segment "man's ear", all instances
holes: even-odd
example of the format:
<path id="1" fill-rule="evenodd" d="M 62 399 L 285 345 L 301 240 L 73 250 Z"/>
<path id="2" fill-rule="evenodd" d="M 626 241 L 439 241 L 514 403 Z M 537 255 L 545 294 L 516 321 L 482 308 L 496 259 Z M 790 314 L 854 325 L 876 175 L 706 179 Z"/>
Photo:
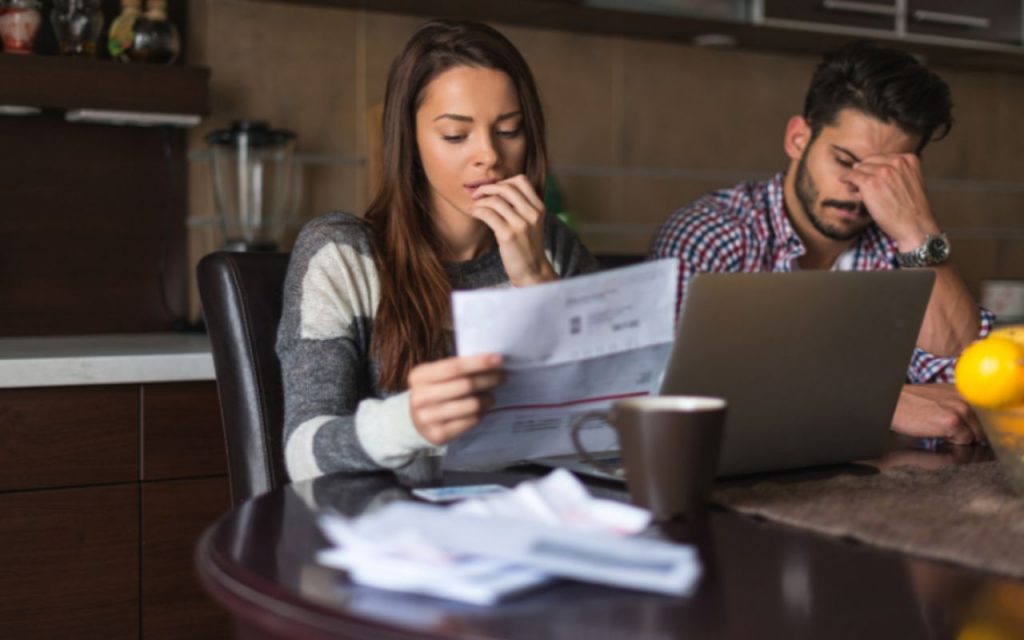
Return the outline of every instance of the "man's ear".
<path id="1" fill-rule="evenodd" d="M 784 148 L 788 157 L 793 160 L 799 160 L 810 143 L 812 136 L 812 130 L 809 124 L 803 116 L 793 116 L 788 121 L 785 133 L 784 142 Z"/>

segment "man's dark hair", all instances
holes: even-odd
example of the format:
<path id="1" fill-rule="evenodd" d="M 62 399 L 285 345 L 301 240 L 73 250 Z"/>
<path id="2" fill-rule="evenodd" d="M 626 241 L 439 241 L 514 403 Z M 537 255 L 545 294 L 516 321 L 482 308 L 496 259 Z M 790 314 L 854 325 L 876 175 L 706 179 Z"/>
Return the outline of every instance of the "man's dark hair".
<path id="1" fill-rule="evenodd" d="M 823 126 L 834 124 L 840 111 L 845 108 L 852 108 L 888 124 L 894 124 L 907 133 L 919 136 L 918 154 L 932 140 L 938 140 L 947 135 L 952 125 L 952 102 L 949 88 L 943 80 L 906 52 L 863 41 L 852 43 L 826 55 L 815 71 L 805 101 L 803 115 L 812 128 L 812 139 L 817 136 Z"/>

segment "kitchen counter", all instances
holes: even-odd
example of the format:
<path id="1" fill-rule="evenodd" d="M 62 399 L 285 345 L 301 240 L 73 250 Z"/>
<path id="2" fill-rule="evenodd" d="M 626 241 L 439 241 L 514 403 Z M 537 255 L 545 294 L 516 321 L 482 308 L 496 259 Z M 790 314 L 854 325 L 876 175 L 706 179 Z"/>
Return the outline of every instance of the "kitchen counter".
<path id="1" fill-rule="evenodd" d="M 0 388 L 16 388 L 191 381 L 208 381 L 216 379 L 208 336 L 199 334 L 152 333 L 150 334 L 0 338 Z"/>

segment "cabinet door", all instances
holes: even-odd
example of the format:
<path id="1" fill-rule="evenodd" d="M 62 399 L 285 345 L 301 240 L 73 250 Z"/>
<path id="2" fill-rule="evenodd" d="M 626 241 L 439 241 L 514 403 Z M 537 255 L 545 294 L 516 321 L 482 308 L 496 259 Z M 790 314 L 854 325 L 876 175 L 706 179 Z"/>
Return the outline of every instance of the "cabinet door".
<path id="1" fill-rule="evenodd" d="M 109 640 L 138 638 L 139 625 L 139 490 L 136 484 L 85 488 L 20 492 L 0 494 L 0 612 L 0 638 L 65 639 L 101 638 Z"/>
<path id="2" fill-rule="evenodd" d="M 155 640 L 179 638 L 201 639 L 228 638 L 228 615 L 201 591 L 194 568 L 193 557 L 196 543 L 202 532 L 230 507 L 229 485 L 225 477 L 218 478 L 142 483 L 142 640 Z"/>
<path id="3" fill-rule="evenodd" d="M 0 390 L 0 491 L 121 482 L 135 482 L 138 477 L 138 434 L 139 392 L 137 385 L 87 387 L 8 389 Z"/>
<path id="4" fill-rule="evenodd" d="M 142 480 L 151 480 L 227 474 L 227 461 L 216 385 L 213 381 L 143 385 L 142 400 Z"/>
<path id="5" fill-rule="evenodd" d="M 974 0 L 967 2 L 960 0 L 908 0 L 907 13 L 907 32 L 911 34 L 939 36 L 984 41 L 1012 45 L 1020 45 L 1022 36 L 1021 0 Z"/>
<path id="6" fill-rule="evenodd" d="M 897 9 L 895 0 L 763 0 L 764 14 L 765 19 L 779 19 L 826 24 L 845 27 L 876 29 L 893 33 L 895 29 Z"/>

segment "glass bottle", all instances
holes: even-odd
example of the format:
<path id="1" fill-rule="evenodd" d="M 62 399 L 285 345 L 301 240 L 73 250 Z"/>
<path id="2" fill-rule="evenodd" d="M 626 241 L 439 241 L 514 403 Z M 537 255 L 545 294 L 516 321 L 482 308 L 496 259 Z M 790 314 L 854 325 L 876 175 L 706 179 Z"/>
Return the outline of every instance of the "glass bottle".
<path id="1" fill-rule="evenodd" d="M 141 0 L 121 0 L 121 12 L 112 22 L 109 30 L 107 48 L 112 58 L 125 62 L 131 61 L 131 51 L 133 44 L 135 29 L 135 23 L 140 14 Z"/>
<path id="2" fill-rule="evenodd" d="M 53 8 L 50 14 L 50 19 L 58 42 L 60 54 L 95 57 L 97 52 L 97 44 L 104 25 L 104 19 L 99 0 L 54 0 Z"/>
<path id="3" fill-rule="evenodd" d="M 7 0 L 6 2 L 0 1 L 0 32 L 6 52 L 24 54 L 31 53 L 41 21 L 40 9 L 42 4 L 37 0 Z"/>
<path id="4" fill-rule="evenodd" d="M 146 13 L 134 22 L 134 38 L 129 54 L 132 59 L 159 64 L 171 64 L 176 60 L 180 52 L 180 40 L 176 26 L 167 19 L 166 8 L 166 0 L 148 0 Z"/>

